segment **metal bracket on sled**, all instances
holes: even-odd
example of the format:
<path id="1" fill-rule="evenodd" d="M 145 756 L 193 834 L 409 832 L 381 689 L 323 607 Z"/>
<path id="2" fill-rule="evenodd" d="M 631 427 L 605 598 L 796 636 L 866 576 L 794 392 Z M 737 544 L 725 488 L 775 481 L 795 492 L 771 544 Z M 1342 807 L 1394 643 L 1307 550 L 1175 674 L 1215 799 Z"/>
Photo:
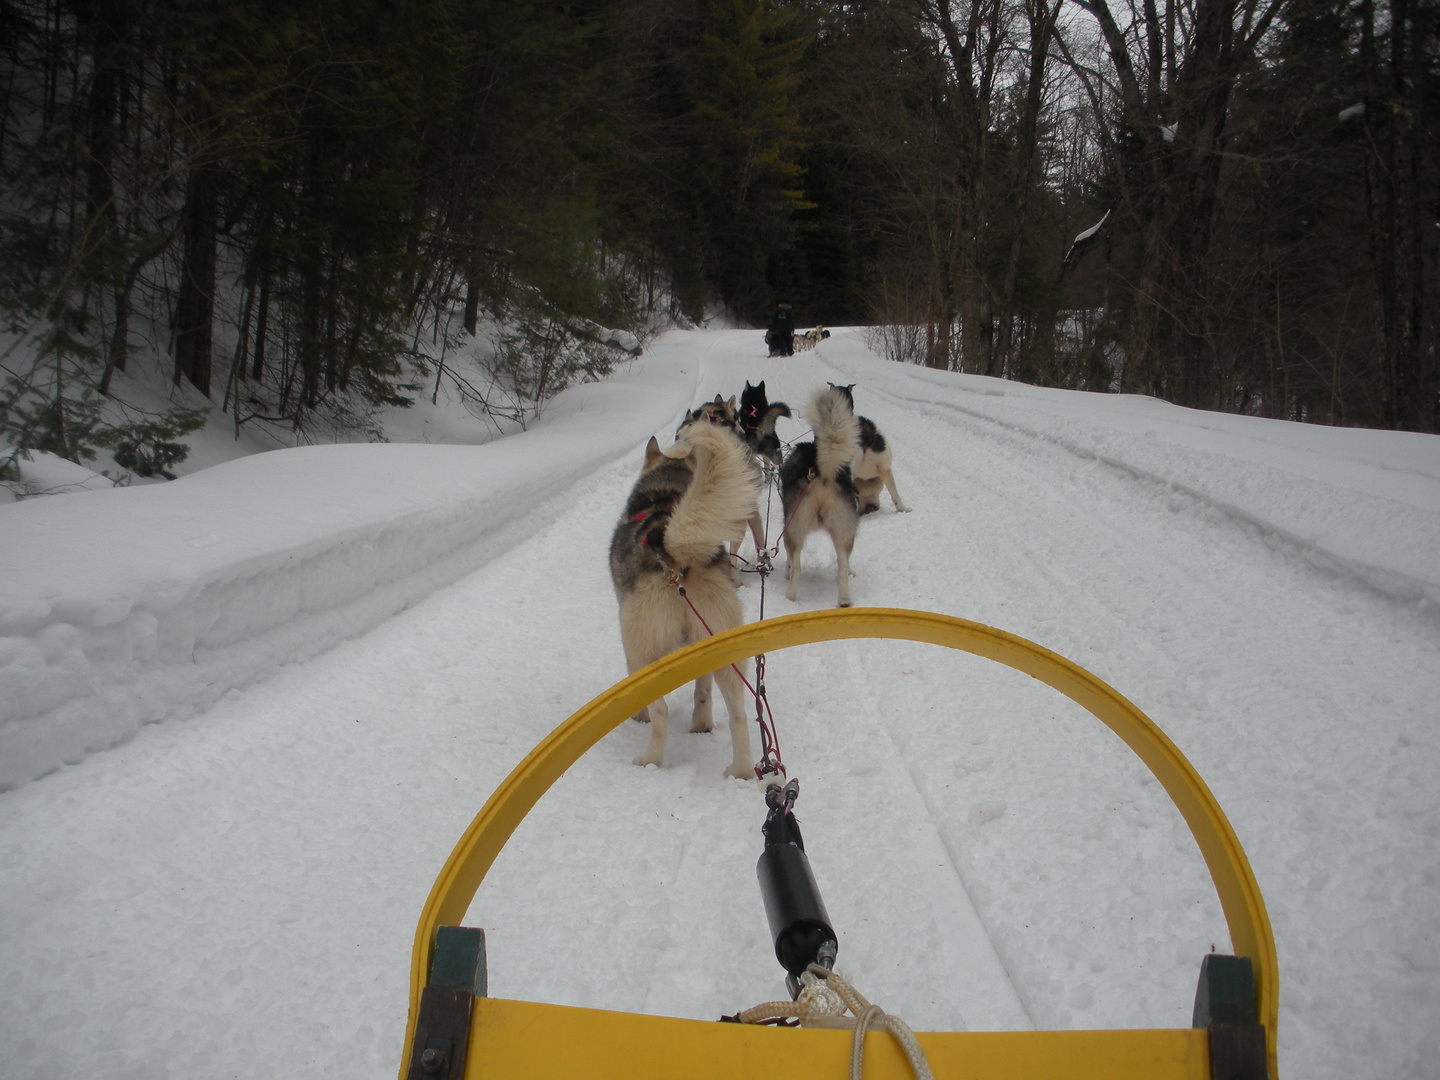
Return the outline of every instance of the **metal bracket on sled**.
<path id="1" fill-rule="evenodd" d="M 465 1070 L 474 998 L 487 996 L 487 976 L 484 930 L 476 928 L 442 926 L 438 928 L 428 984 L 422 993 L 407 1080 L 462 1080 Z"/>
<path id="2" fill-rule="evenodd" d="M 1208 1029 L 1211 1080 L 1267 1080 L 1265 1028 L 1259 1023 L 1251 959 L 1247 957 L 1211 954 L 1203 958 L 1194 1007 L 1192 1027 Z"/>

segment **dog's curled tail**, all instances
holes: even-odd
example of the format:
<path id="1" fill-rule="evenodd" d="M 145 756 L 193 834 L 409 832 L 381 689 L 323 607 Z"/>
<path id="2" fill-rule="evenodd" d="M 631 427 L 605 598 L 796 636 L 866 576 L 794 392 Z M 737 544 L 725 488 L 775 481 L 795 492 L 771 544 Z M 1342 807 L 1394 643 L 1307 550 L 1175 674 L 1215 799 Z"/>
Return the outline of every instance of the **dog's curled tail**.
<path id="1" fill-rule="evenodd" d="M 690 483 L 672 511 L 663 542 L 667 556 L 677 567 L 702 564 L 713 558 L 717 549 L 740 534 L 758 502 L 761 486 L 760 472 L 752 466 L 747 448 L 732 432 L 711 424 L 696 424 L 684 429 L 681 440 L 689 445 L 694 456 L 694 472 Z"/>
<path id="2" fill-rule="evenodd" d="M 835 389 L 827 389 L 816 394 L 807 413 L 807 419 L 814 430 L 816 453 L 816 467 L 818 475 L 833 481 L 842 470 L 850 467 L 861 451 L 859 423 L 842 391 Z"/>
<path id="3" fill-rule="evenodd" d="M 776 423 L 780 417 L 790 418 L 792 414 L 787 404 L 780 401 L 769 406 L 756 428 L 760 432 L 765 435 L 774 436 Z"/>

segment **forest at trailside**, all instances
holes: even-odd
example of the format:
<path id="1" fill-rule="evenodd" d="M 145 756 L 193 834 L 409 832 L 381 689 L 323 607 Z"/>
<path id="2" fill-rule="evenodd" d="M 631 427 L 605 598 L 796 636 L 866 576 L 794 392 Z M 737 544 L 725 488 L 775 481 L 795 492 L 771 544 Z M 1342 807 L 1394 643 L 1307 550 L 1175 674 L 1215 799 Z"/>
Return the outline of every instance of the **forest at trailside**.
<path id="1" fill-rule="evenodd" d="M 142 476 L 165 473 L 208 411 L 317 439 L 376 435 L 375 411 L 447 389 L 482 416 L 523 421 L 568 384 L 602 377 L 657 330 L 700 323 L 763 327 L 778 301 L 793 304 L 798 325 L 871 325 L 889 359 L 1055 387 L 1149 395 L 1190 407 L 1318 423 L 1437 432 L 1436 312 L 1440 310 L 1440 10 L 1417 0 L 749 0 L 321 0 L 298 6 L 267 0 L 2 0 L 0 33 L 0 469 L 37 450 L 82 463 L 102 454 Z M 162 408 L 117 403 L 117 378 L 145 364 L 177 388 Z"/>

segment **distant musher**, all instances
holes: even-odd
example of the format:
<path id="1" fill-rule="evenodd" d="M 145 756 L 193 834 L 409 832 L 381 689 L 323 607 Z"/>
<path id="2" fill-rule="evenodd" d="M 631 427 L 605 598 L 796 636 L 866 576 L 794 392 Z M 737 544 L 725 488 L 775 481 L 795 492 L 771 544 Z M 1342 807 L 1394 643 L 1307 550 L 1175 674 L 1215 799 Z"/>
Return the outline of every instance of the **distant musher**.
<path id="1" fill-rule="evenodd" d="M 765 336 L 770 356 L 790 356 L 794 354 L 794 333 L 795 323 L 790 303 L 780 302 L 777 307 Z"/>

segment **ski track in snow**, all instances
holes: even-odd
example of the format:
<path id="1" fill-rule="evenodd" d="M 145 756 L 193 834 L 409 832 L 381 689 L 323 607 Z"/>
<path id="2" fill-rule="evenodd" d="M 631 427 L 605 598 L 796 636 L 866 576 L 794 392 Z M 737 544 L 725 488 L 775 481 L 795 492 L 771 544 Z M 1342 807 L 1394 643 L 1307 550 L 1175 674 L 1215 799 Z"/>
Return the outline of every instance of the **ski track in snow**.
<path id="1" fill-rule="evenodd" d="M 59 1077 L 77 1060 L 102 1077 L 393 1075 L 401 1047 L 410 943 L 422 903 L 451 846 L 505 774 L 555 725 L 625 673 L 604 553 L 641 456 L 637 448 L 531 512 L 532 536 L 360 636 L 221 699 L 194 720 L 147 725 L 127 743 L 0 796 L 0 1042 L 15 1077 Z M 889 504 L 863 521 L 853 563 L 855 604 L 930 609 L 1005 628 L 1084 664 L 1155 718 L 1207 780 L 1241 838 L 1264 893 L 1280 950 L 1282 1072 L 1293 1077 L 1426 1076 L 1440 1056 L 1438 929 L 1440 625 L 1413 590 L 1267 527 L 1251 515 L 1065 437 L 1037 437 L 1033 415 L 991 416 L 1007 399 L 934 388 L 935 374 L 875 363 L 843 332 L 805 356 L 765 361 L 758 334 L 673 345 L 676 363 L 694 365 L 695 393 L 675 411 L 764 376 L 771 398 L 798 408 L 823 381 L 856 382 L 857 407 L 891 440 L 906 516 Z M 1200 956 L 1230 948 L 1223 917 L 1198 851 L 1177 811 L 1135 756 L 1090 715 L 1031 678 L 961 653 L 903 642 L 833 642 L 770 655 L 766 679 L 811 861 L 841 942 L 839 967 L 865 995 L 918 1028 L 1188 1026 Z M 487 928 L 492 994 L 709 1019 L 780 995 L 780 980 L 754 875 L 764 808 L 755 785 L 719 778 L 730 755 L 722 700 L 712 735 L 690 735 L 688 687 L 671 695 L 672 733 L 664 769 L 630 766 L 645 731 L 628 720 L 576 764 L 521 825 L 485 880 L 466 921 Z M 783 569 L 767 585 L 766 615 L 826 607 L 835 597 L 835 555 L 821 534 L 808 544 L 798 606 L 784 601 Z M 752 578 L 742 594 L 753 619 L 761 588 Z"/>

